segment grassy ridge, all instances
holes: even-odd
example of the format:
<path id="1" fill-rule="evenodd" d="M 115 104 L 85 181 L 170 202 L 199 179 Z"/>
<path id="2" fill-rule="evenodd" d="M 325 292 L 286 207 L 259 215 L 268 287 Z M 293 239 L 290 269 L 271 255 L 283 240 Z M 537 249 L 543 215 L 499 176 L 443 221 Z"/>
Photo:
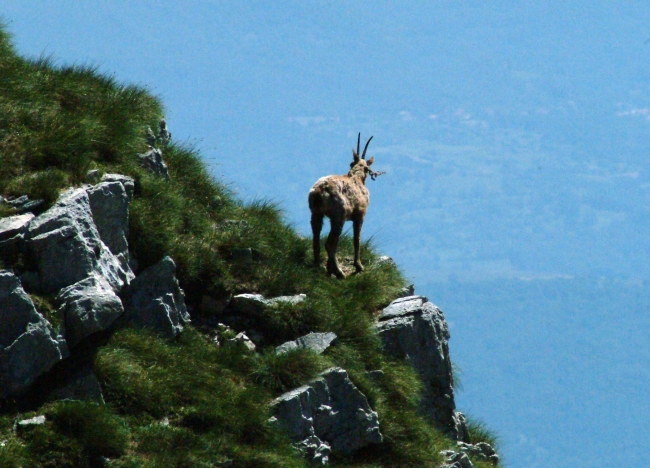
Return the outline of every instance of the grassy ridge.
<path id="1" fill-rule="evenodd" d="M 378 412 L 385 443 L 351 459 L 333 460 L 334 466 L 435 466 L 441 461 L 438 451 L 454 445 L 415 413 L 421 383 L 409 367 L 384 357 L 372 328 L 375 312 L 388 303 L 405 284 L 399 271 L 386 265 L 337 282 L 309 264 L 311 241 L 300 237 L 283 218 L 280 208 L 266 201 L 243 203 L 209 174 L 195 150 L 171 143 L 161 148 L 171 176 L 169 181 L 148 174 L 138 164 L 136 154 L 148 149 L 144 137 L 147 126 L 155 128 L 164 111 L 160 102 L 143 88 L 122 85 L 90 68 L 57 66 L 50 60 L 27 61 L 14 54 L 8 35 L 0 30 L 0 195 L 7 196 L 27 195 L 53 203 L 62 188 L 82 184 L 88 169 L 132 175 L 137 184 L 130 212 L 130 248 L 141 270 L 169 254 L 178 265 L 178 275 L 195 322 L 209 321 L 211 312 L 199 307 L 205 295 L 219 301 L 240 292 L 258 292 L 269 296 L 306 293 L 307 301 L 262 318 L 259 331 L 266 337 L 267 348 L 253 354 L 238 346 L 215 345 L 210 334 L 190 326 L 177 341 L 169 342 L 142 331 L 122 330 L 104 338 L 93 350 L 93 365 L 103 388 L 106 404 L 64 401 L 29 408 L 22 418 L 45 413 L 48 423 L 30 431 L 13 431 L 14 421 L 24 409 L 19 400 L 0 401 L 0 467 L 99 467 L 104 456 L 112 467 L 212 467 L 232 458 L 238 466 L 298 467 L 306 465 L 284 436 L 268 425 L 268 403 L 282 392 L 302 384 L 330 365 L 344 367 Z M 276 357 L 271 347 L 311 331 L 335 331 L 341 343 L 321 356 L 303 350 Z M 252 263 L 238 261 L 232 251 L 252 247 L 256 257 Z M 362 262 L 371 266 L 377 255 L 368 242 L 362 247 Z M 339 252 L 348 264 L 352 255 L 352 239 L 344 237 Z M 380 382 L 368 379 L 367 370 L 384 369 Z M 472 432 L 479 441 L 490 437 L 480 424 Z M 38 299 L 40 307 L 47 309 L 47 299 Z"/>

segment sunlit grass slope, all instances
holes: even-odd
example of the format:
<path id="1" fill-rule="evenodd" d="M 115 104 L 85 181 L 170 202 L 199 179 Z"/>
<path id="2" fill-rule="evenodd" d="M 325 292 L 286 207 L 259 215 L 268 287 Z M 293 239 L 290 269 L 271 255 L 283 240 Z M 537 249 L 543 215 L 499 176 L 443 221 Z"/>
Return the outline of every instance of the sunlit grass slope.
<path id="1" fill-rule="evenodd" d="M 220 300 L 241 292 L 255 292 L 271 296 L 305 293 L 308 299 L 297 307 L 283 309 L 261 321 L 266 347 L 253 354 L 238 346 L 216 346 L 204 328 L 188 326 L 180 339 L 170 342 L 141 331 L 122 330 L 104 335 L 91 347 L 92 363 L 102 385 L 106 405 L 71 401 L 28 404 L 20 400 L 0 401 L 0 467 L 213 467 L 232 459 L 237 467 L 298 467 L 306 464 L 284 436 L 267 423 L 269 402 L 283 392 L 301 385 L 332 364 L 344 367 L 378 412 L 385 443 L 348 459 L 333 459 L 334 466 L 434 466 L 441 461 L 439 451 L 454 444 L 418 416 L 415 410 L 420 384 L 409 367 L 384 357 L 372 328 L 374 313 L 389 302 L 405 284 L 402 274 L 388 264 L 338 282 L 309 265 L 310 241 L 298 235 L 272 202 L 243 203 L 208 173 L 195 149 L 173 143 L 161 147 L 171 176 L 169 181 L 150 175 L 138 166 L 137 154 L 146 151 L 145 128 L 156 128 L 164 113 L 161 103 L 143 88 L 121 84 L 89 67 L 59 66 L 49 60 L 26 60 L 16 55 L 5 32 L 0 32 L 0 195 L 9 196 L 29 195 L 33 199 L 43 198 L 51 205 L 62 189 L 84 183 L 88 169 L 128 174 L 137 181 L 130 213 L 130 247 L 141 270 L 170 254 L 178 266 L 178 276 L 196 324 L 210 320 L 199 306 L 204 295 Z M 303 350 L 275 356 L 273 346 L 311 331 L 333 331 L 339 335 L 340 343 L 321 356 Z M 47 423 L 29 431 L 13 431 L 15 420 L 44 413 Z M 238 248 L 255 249 L 254 262 L 239 262 L 231 253 Z M 376 255 L 371 244 L 363 247 L 363 263 L 371 266 Z M 384 369 L 382 380 L 369 380 L 366 370 Z M 351 240 L 343 239 L 340 256 L 351 256 Z M 48 308 L 48 298 L 36 298 L 38 307 Z M 474 435 L 485 440 L 481 425 Z"/>

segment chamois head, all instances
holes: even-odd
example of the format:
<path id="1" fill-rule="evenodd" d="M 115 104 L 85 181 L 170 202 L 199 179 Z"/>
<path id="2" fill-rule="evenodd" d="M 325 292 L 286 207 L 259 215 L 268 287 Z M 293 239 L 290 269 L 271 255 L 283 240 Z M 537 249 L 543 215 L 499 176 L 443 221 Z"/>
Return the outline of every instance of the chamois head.
<path id="1" fill-rule="evenodd" d="M 353 161 L 350 165 L 351 169 L 348 175 L 351 176 L 358 175 L 364 182 L 369 173 L 373 181 L 378 176 L 385 172 L 376 172 L 370 169 L 370 167 L 374 161 L 374 157 L 367 160 L 365 158 L 368 146 L 373 137 L 371 136 L 368 140 L 363 151 L 363 154 L 359 158 L 360 146 L 360 132 L 358 135 L 357 150 L 352 149 Z"/>

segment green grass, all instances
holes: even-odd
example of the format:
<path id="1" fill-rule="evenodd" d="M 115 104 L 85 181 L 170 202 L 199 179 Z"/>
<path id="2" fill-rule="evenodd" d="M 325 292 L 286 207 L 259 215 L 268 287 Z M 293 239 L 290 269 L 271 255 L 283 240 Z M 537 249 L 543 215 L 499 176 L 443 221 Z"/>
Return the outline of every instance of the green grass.
<path id="1" fill-rule="evenodd" d="M 130 208 L 130 250 L 142 270 L 169 254 L 177 264 L 177 274 L 195 321 L 213 319 L 197 308 L 205 295 L 218 301 L 246 291 L 272 296 L 305 293 L 308 300 L 294 306 L 283 306 L 262 316 L 255 327 L 266 339 L 257 353 L 224 343 L 217 347 L 209 335 L 189 325 L 178 340 L 167 341 L 143 331 L 121 330 L 98 341 L 93 361 L 107 403 L 55 402 L 20 413 L 20 401 L 0 401 L 0 467 L 98 467 L 101 456 L 110 459 L 110 467 L 209 467 L 233 459 L 238 467 L 301 467 L 307 465 L 285 437 L 268 423 L 270 401 L 287 390 L 305 383 L 333 364 L 345 368 L 378 413 L 385 443 L 362 451 L 353 458 L 332 459 L 333 466 L 384 467 L 402 466 L 433 467 L 442 461 L 438 452 L 455 444 L 430 426 L 416 411 L 421 385 L 412 368 L 384 357 L 373 326 L 377 311 L 389 303 L 406 283 L 399 271 L 389 265 L 370 269 L 341 281 L 326 276 L 324 269 L 311 266 L 311 240 L 301 237 L 285 219 L 279 205 L 262 199 L 247 204 L 235 198 L 226 185 L 212 178 L 196 149 L 171 142 L 162 148 L 171 180 L 157 178 L 140 168 L 136 154 L 146 151 L 146 127 L 156 128 L 164 106 L 144 88 L 124 85 L 90 67 L 58 66 L 52 59 L 26 60 L 15 55 L 7 34 L 0 29 L 0 196 L 28 195 L 52 205 L 62 189 L 84 183 L 88 169 L 126 174 L 136 179 L 135 196 Z M 272 347 L 311 331 L 334 331 L 340 340 L 322 356 L 300 350 L 277 356 Z M 46 414 L 47 424 L 29 431 L 12 432 L 14 418 Z M 343 235 L 338 251 L 344 267 L 352 270 L 352 239 Z M 50 297 L 32 296 L 38 309 L 56 324 L 57 316 Z M 474 440 L 495 441 L 483 425 L 473 422 L 470 431 Z M 370 241 L 362 245 L 362 262 L 370 266 L 378 255 Z M 238 261 L 232 252 L 245 248 L 254 249 L 253 262 Z M 372 380 L 366 372 L 383 369 L 383 377 Z M 3 266 L 23 270 L 25 259 L 18 258 L 15 264 Z M 13 214 L 6 206 L 0 208 L 0 217 Z"/>

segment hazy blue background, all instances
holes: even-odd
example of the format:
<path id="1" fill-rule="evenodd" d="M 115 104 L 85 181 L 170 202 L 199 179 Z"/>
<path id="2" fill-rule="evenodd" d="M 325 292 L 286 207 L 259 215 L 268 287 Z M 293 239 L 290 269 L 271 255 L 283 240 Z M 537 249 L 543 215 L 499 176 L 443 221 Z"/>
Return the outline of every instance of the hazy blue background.
<path id="1" fill-rule="evenodd" d="M 63 63 L 92 64 L 126 82 L 145 85 L 165 101 L 169 126 L 175 139 L 197 145 L 217 176 L 223 176 L 246 198 L 268 197 L 282 203 L 289 220 L 308 234 L 307 190 L 320 175 L 346 172 L 357 133 L 375 136 L 369 151 L 386 175 L 368 184 L 373 198 L 364 231 L 412 277 L 418 291 L 443 308 L 452 328 L 452 357 L 464 372 L 459 408 L 481 419 L 502 436 L 502 453 L 509 468 L 648 466 L 650 422 L 649 386 L 650 276 L 650 172 L 647 168 L 650 116 L 650 5 L 646 2 L 530 1 L 326 2 L 227 2 L 162 0 L 146 2 L 49 0 L 36 2 L 5 1 L 0 8 L 20 52 L 28 56 L 53 55 Z"/>

